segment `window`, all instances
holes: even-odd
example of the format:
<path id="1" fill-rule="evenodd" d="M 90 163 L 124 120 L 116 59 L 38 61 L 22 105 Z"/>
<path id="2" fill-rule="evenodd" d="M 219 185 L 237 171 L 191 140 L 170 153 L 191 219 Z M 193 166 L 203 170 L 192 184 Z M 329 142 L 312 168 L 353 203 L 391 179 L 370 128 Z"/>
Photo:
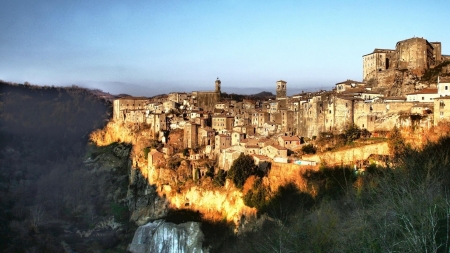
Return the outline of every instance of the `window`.
<path id="1" fill-rule="evenodd" d="M 422 100 L 424 100 L 424 97 L 422 97 Z"/>
<path id="2" fill-rule="evenodd" d="M 448 90 L 448 86 L 445 86 L 445 90 Z"/>

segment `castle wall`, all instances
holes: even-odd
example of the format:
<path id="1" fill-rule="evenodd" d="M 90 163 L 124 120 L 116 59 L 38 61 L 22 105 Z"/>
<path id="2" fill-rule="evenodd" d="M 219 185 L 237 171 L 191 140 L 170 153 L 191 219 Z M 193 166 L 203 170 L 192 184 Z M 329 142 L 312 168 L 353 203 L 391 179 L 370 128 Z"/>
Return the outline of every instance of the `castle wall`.
<path id="1" fill-rule="evenodd" d="M 430 42 L 430 43 L 433 47 L 433 56 L 436 61 L 436 64 L 440 64 L 438 63 L 442 62 L 442 56 L 441 52 L 442 48 L 441 46 L 441 42 Z"/>
<path id="2" fill-rule="evenodd" d="M 422 38 L 412 38 L 402 41 L 398 42 L 396 46 L 397 60 L 398 58 L 397 67 L 399 70 L 408 69 L 413 73 L 418 76 L 422 76 L 425 70 L 435 65 L 435 60 L 433 54 L 434 49 L 432 45 L 426 40 Z"/>

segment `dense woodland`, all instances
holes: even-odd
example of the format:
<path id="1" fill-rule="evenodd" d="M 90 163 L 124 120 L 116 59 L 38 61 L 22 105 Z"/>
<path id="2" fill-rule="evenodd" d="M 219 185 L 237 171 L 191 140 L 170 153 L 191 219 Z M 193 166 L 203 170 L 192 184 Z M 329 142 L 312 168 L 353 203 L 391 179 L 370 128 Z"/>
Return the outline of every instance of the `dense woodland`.
<path id="1" fill-rule="evenodd" d="M 112 216 L 122 208 L 119 204 L 114 202 L 109 194 L 114 191 L 114 174 L 110 172 L 94 172 L 83 163 L 87 153 L 96 148 L 88 145 L 89 134 L 92 130 L 103 127 L 110 116 L 111 110 L 110 103 L 91 94 L 88 90 L 77 87 L 58 88 L 0 83 L 0 252 L 63 252 L 65 247 L 81 252 L 112 248 L 122 240 L 114 235 L 109 241 L 84 241 L 74 232 L 87 230 L 97 223 Z M 121 172 L 127 174 L 126 168 Z"/>
<path id="2" fill-rule="evenodd" d="M 211 252 L 450 252 L 450 140 L 447 136 L 436 143 L 430 143 L 421 150 L 414 150 L 404 143 L 397 128 L 390 135 L 389 143 L 395 157 L 389 162 L 387 167 L 369 166 L 363 174 L 356 174 L 351 167 L 324 167 L 317 171 L 309 171 L 304 174 L 309 188 L 314 194 L 299 191 L 295 185 L 284 185 L 272 194 L 263 187 L 262 180 L 267 171 L 260 171 L 249 163 L 245 156 L 237 160 L 228 174 L 221 171 L 216 175 L 212 175 L 214 184 L 219 188 L 228 178 L 245 192 L 245 203 L 258 209 L 260 228 L 238 235 L 234 234 L 231 225 L 225 222 L 213 223 L 204 221 L 199 213 L 186 211 L 170 212 L 166 220 L 178 223 L 190 220 L 203 222 L 202 229 L 205 234 L 205 246 L 210 247 Z M 123 164 L 106 171 L 95 171 L 82 162 L 112 148 L 101 148 L 88 145 L 88 135 L 92 130 L 103 127 L 111 113 L 110 103 L 93 95 L 87 90 L 75 87 L 63 88 L 0 84 L 0 252 L 62 252 L 68 248 L 80 252 L 124 252 L 126 244 L 130 242 L 135 227 L 128 223 L 128 210 L 119 200 L 126 190 L 127 158 L 120 160 Z M 113 217 L 125 225 L 121 233 L 114 233 L 99 240 L 86 240 L 74 234 L 76 230 L 88 230 L 100 221 Z"/>

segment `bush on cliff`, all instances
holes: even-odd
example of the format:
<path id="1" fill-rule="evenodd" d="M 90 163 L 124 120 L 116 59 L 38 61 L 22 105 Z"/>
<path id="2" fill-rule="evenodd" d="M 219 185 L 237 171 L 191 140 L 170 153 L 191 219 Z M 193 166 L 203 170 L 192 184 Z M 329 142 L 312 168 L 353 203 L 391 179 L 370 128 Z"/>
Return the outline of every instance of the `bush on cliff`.
<path id="1" fill-rule="evenodd" d="M 227 178 L 231 179 L 237 188 L 241 189 L 245 182 L 249 176 L 255 173 L 256 169 L 253 158 L 249 155 L 245 155 L 241 153 L 241 154 L 233 163 L 230 169 L 227 174 Z"/>
<path id="2" fill-rule="evenodd" d="M 301 151 L 305 154 L 315 154 L 317 150 L 315 146 L 312 144 L 306 144 L 308 145 L 304 145 L 301 149 Z"/>

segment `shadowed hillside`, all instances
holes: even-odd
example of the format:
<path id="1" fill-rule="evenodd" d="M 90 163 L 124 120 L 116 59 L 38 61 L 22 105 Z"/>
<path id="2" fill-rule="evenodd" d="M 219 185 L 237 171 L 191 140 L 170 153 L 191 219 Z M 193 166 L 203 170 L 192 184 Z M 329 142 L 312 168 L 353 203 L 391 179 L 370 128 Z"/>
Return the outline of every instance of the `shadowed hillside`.
<path id="1" fill-rule="evenodd" d="M 0 82 L 0 252 L 60 252 L 72 250 L 79 252 L 89 252 L 110 248 L 116 248 L 121 241 L 118 230 L 109 229 L 118 222 L 128 221 L 127 208 L 117 201 L 125 194 L 116 191 L 118 185 L 123 185 L 126 192 L 128 158 L 110 155 L 109 162 L 115 162 L 115 166 L 108 170 L 102 170 L 85 162 L 87 153 L 99 154 L 112 152 L 113 147 L 102 149 L 87 145 L 89 133 L 95 129 L 103 127 L 112 112 L 110 103 L 94 95 L 88 90 L 77 87 L 42 87 L 26 85 L 12 85 Z M 93 239 L 86 234 L 96 234 L 98 239 Z M 118 196 L 112 195 L 115 191 Z"/>

